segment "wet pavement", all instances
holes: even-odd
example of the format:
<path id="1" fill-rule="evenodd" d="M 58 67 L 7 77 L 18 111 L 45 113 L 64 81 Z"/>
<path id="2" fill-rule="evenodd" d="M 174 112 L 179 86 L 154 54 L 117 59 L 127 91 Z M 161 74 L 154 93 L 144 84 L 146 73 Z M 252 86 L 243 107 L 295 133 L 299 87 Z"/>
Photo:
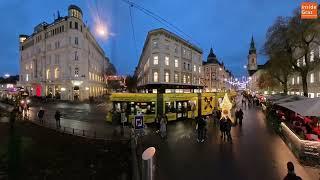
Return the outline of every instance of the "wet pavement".
<path id="1" fill-rule="evenodd" d="M 120 126 L 116 126 L 106 122 L 106 116 L 109 108 L 107 103 L 97 104 L 91 104 L 85 103 L 73 104 L 65 102 L 61 102 L 57 103 L 50 103 L 41 105 L 45 111 L 44 120 L 45 124 L 52 124 L 54 128 L 56 122 L 54 116 L 57 109 L 62 113 L 61 120 L 61 126 L 65 127 L 71 131 L 73 128 L 77 132 L 81 132 L 83 130 L 93 136 L 94 132 L 101 135 L 110 137 L 115 135 L 120 136 Z M 30 107 L 29 116 L 29 120 L 39 123 L 37 116 L 40 106 L 34 106 Z"/>
<path id="2" fill-rule="evenodd" d="M 287 161 L 292 161 L 295 165 L 296 173 L 305 180 L 316 180 L 320 177 L 312 177 L 306 172 L 306 168 L 301 165 L 280 137 L 267 127 L 264 116 L 261 112 L 254 109 L 244 110 L 244 118 L 242 127 L 237 126 L 232 128 L 232 132 L 233 144 L 221 140 L 218 127 L 211 122 L 208 129 L 207 140 L 203 143 L 197 143 L 196 138 L 195 125 L 189 120 L 170 123 L 168 127 L 168 136 L 167 140 L 162 140 L 156 133 L 152 133 L 144 137 L 139 141 L 142 147 L 138 152 L 140 153 L 149 146 L 154 146 L 156 149 L 156 180 L 181 179 L 188 179 L 192 180 L 197 179 L 205 180 L 209 179 L 230 180 L 228 179 L 247 180 L 268 180 L 272 179 L 276 180 L 283 179 L 287 172 L 286 165 Z"/>

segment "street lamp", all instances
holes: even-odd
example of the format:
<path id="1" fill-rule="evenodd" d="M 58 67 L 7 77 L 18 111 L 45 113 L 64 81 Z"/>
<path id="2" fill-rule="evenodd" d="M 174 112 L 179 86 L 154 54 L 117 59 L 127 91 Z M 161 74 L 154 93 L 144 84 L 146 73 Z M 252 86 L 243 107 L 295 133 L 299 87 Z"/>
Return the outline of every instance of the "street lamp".
<path id="1" fill-rule="evenodd" d="M 9 78 L 10 76 L 7 72 L 4 76 L 5 78 Z"/>

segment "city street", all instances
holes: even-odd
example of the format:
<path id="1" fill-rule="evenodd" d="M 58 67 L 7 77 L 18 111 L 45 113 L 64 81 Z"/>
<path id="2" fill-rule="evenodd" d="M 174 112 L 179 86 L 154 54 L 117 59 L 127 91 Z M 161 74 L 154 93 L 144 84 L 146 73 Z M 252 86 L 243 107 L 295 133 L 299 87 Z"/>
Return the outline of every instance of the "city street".
<path id="1" fill-rule="evenodd" d="M 211 123 L 208 134 L 208 138 L 203 144 L 196 141 L 195 127 L 189 122 L 178 122 L 169 124 L 168 129 L 168 140 L 162 140 L 157 136 L 146 136 L 141 141 L 142 146 L 141 151 L 152 145 L 156 148 L 156 175 L 157 179 L 216 179 L 258 180 L 283 179 L 287 172 L 286 165 L 287 161 L 292 161 L 295 165 L 296 173 L 305 180 L 316 180 L 320 178 L 307 173 L 306 168 L 300 165 L 295 157 L 280 137 L 267 127 L 263 114 L 253 109 L 246 110 L 242 127 L 236 126 L 232 130 L 233 145 L 227 142 L 223 142 L 220 138 L 218 127 Z"/>

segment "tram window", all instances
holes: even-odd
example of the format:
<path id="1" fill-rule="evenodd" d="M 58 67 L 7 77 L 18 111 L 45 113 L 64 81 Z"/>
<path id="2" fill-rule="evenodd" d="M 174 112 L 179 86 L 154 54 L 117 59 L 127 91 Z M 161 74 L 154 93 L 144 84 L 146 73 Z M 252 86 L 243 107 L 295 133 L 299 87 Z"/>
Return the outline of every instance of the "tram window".
<path id="1" fill-rule="evenodd" d="M 176 110 L 175 103 L 173 102 L 166 102 L 165 105 L 165 113 L 171 113 L 176 112 Z"/>
<path id="2" fill-rule="evenodd" d="M 136 102 L 132 103 L 131 101 L 130 106 L 130 112 L 132 115 L 141 114 L 155 114 L 155 103 L 153 102 Z"/>

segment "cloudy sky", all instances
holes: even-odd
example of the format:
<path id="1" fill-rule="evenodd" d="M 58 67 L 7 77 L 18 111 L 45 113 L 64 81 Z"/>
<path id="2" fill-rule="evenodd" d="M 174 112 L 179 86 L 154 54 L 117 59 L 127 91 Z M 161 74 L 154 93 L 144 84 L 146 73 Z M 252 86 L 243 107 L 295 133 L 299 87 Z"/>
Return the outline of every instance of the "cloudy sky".
<path id="1" fill-rule="evenodd" d="M 218 57 L 236 76 L 245 75 L 245 71 L 243 67 L 247 62 L 247 57 L 250 40 L 253 34 L 259 52 L 265 40 L 265 35 L 268 28 L 273 23 L 277 16 L 290 16 L 295 8 L 299 7 L 301 0 L 195 0 L 130 0 L 160 16 L 181 29 L 191 37 L 183 37 L 192 42 L 196 42 L 204 51 L 203 58 L 206 59 L 211 46 Z M 68 5 L 73 4 L 78 6 L 83 10 L 84 16 L 84 20 L 93 31 L 98 19 L 107 25 L 110 36 L 106 39 L 97 36 L 98 41 L 120 74 L 132 74 L 137 64 L 148 31 L 160 27 L 167 28 L 166 26 L 132 6 L 132 15 L 136 41 L 133 40 L 129 9 L 129 5 L 120 0 L 57 0 L 53 1 L 37 0 L 0 0 L 0 15 L 2 18 L 2 22 L 0 30 L 0 76 L 6 73 L 14 74 L 18 74 L 19 70 L 19 59 L 18 38 L 19 34 L 31 34 L 34 26 L 44 21 L 51 23 L 58 10 L 62 16 L 67 15 L 67 11 Z M 258 53 L 258 60 L 259 64 L 265 63 L 266 57 Z M 169 30 L 175 32 L 174 28 Z"/>

